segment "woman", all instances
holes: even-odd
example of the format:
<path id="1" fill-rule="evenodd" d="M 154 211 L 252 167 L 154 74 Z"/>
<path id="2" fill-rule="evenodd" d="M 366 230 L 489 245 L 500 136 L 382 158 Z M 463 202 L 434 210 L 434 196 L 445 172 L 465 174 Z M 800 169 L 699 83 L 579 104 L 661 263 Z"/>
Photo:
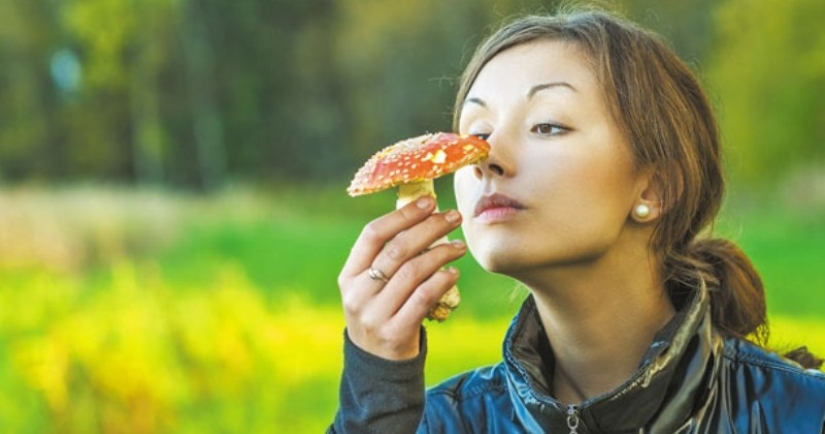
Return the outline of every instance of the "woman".
<path id="1" fill-rule="evenodd" d="M 454 123 L 458 132 L 483 136 L 492 145 L 489 158 L 454 175 L 458 209 L 434 214 L 434 201 L 429 197 L 370 222 L 357 240 L 339 278 L 347 324 L 341 406 L 331 432 L 801 432 L 825 432 L 825 375 L 765 351 L 757 345 L 766 335 L 765 301 L 761 281 L 746 256 L 731 242 L 700 235 L 718 212 L 724 189 L 717 127 L 706 97 L 690 70 L 654 35 L 606 12 L 588 11 L 548 17 L 526 17 L 503 27 L 481 45 L 468 65 L 458 92 Z M 426 341 L 421 322 L 437 299 L 458 280 L 457 270 L 443 266 L 463 255 L 467 248 L 461 241 L 427 250 L 431 243 L 462 224 L 471 253 L 486 270 L 514 277 L 531 291 L 506 335 L 503 362 L 458 376 L 426 392 L 423 377 Z M 373 277 L 372 268 L 391 276 L 386 282 Z"/>

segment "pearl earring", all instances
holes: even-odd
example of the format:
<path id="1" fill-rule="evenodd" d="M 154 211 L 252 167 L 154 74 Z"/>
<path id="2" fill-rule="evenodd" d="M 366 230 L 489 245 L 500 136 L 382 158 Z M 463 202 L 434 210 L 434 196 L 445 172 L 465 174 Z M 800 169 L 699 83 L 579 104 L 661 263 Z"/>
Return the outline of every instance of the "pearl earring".
<path id="1" fill-rule="evenodd" d="M 639 219 L 644 219 L 650 215 L 651 210 L 649 206 L 645 204 L 638 204 L 634 209 L 634 216 Z"/>

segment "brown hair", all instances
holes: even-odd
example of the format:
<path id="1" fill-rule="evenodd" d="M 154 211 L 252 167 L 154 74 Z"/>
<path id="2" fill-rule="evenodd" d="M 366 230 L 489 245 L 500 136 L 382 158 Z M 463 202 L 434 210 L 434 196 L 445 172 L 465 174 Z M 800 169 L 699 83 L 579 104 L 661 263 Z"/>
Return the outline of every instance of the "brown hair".
<path id="1" fill-rule="evenodd" d="M 712 108 L 699 82 L 690 69 L 656 34 L 642 28 L 615 14 L 601 10 L 565 11 L 553 16 L 527 16 L 513 21 L 501 28 L 480 45 L 464 71 L 456 100 L 453 123 L 457 131 L 462 106 L 469 90 L 483 66 L 497 54 L 511 47 L 541 39 L 559 40 L 574 43 L 589 59 L 617 124 L 626 136 L 638 168 L 654 168 L 664 210 L 651 240 L 653 250 L 657 252 L 671 297 L 677 297 L 686 288 L 695 287 L 703 282 L 710 288 L 712 319 L 717 328 L 730 335 L 751 339 L 764 346 L 768 334 L 765 295 L 761 279 L 746 255 L 732 242 L 703 234 L 713 221 L 721 206 L 724 188 L 719 132 Z"/>

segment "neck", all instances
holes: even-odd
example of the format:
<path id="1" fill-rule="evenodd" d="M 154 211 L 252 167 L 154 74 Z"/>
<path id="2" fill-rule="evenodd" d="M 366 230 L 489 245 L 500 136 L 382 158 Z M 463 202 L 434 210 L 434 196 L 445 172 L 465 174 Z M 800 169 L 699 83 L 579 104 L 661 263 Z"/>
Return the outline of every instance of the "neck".
<path id="1" fill-rule="evenodd" d="M 675 312 L 658 275 L 653 270 L 646 259 L 636 267 L 606 267 L 590 266 L 554 272 L 551 278 L 544 280 L 553 284 L 540 285 L 538 280 L 528 284 L 532 291 L 555 358 L 553 377 L 553 393 L 561 403 L 575 404 L 615 389 L 632 376 L 657 333 L 673 316 Z"/>

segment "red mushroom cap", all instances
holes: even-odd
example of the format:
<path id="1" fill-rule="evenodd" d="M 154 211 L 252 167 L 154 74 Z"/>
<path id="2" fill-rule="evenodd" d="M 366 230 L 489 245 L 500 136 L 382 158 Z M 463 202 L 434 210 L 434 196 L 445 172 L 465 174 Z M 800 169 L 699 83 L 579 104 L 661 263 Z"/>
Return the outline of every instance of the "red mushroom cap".
<path id="1" fill-rule="evenodd" d="M 448 133 L 434 133 L 407 139 L 385 148 L 373 155 L 357 173 L 347 191 L 352 196 L 368 194 L 384 190 L 402 184 L 432 179 L 451 173 L 462 167 L 487 157 L 490 149 L 489 143 L 477 136 Z"/>

